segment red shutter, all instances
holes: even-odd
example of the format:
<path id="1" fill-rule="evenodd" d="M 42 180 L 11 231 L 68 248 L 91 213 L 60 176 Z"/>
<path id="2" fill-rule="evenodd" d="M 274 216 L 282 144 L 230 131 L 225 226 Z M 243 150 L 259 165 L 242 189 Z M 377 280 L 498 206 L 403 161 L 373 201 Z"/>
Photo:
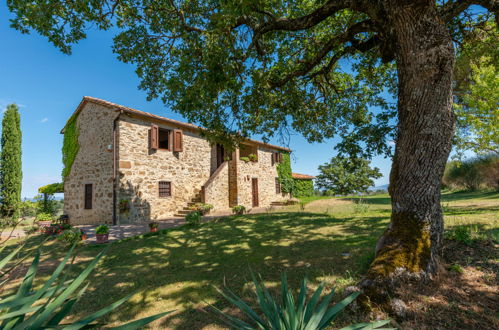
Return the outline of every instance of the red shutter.
<path id="1" fill-rule="evenodd" d="M 151 124 L 150 135 L 150 148 L 155 150 L 158 149 L 159 145 L 159 129 L 157 125 Z"/>
<path id="2" fill-rule="evenodd" d="M 182 152 L 183 150 L 183 134 L 182 130 L 176 129 L 174 130 L 173 131 L 173 151 L 178 152 Z"/>

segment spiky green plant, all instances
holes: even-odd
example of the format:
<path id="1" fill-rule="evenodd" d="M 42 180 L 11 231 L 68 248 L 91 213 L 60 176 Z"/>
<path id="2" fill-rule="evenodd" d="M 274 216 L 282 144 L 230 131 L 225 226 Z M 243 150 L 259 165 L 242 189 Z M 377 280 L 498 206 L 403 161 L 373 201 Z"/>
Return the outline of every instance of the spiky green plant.
<path id="1" fill-rule="evenodd" d="M 73 252 L 74 245 L 46 282 L 38 289 L 33 289 L 33 281 L 37 273 L 40 256 L 40 249 L 36 251 L 32 262 L 23 280 L 15 294 L 0 298 L 0 329 L 24 329 L 74 329 L 102 327 L 104 324 L 96 324 L 95 321 L 120 306 L 130 298 L 131 294 L 96 312 L 73 322 L 64 322 L 64 318 L 71 315 L 72 308 L 75 304 L 84 294 L 89 284 L 83 285 L 86 279 L 93 270 L 106 251 L 102 251 L 75 279 L 68 280 L 66 274 L 61 276 Z M 131 322 L 113 329 L 139 329 L 149 323 L 166 315 L 171 312 L 165 312 Z M 17 248 L 0 261 L 0 271 L 3 275 L 3 270 L 21 249 Z"/>
<path id="2" fill-rule="evenodd" d="M 288 288 L 287 279 L 285 274 L 282 275 L 281 286 L 281 302 L 276 301 L 262 281 L 258 281 L 255 276 L 251 274 L 255 287 L 255 291 L 258 305 L 262 313 L 259 314 L 227 287 L 217 290 L 224 297 L 246 315 L 250 323 L 246 322 L 228 314 L 213 306 L 210 307 L 230 326 L 236 329 L 241 329 L 248 330 L 252 329 L 293 330 L 315 330 L 324 329 L 330 325 L 339 313 L 349 304 L 356 299 L 359 293 L 354 293 L 345 298 L 334 306 L 329 307 L 334 293 L 334 289 L 321 300 L 321 295 L 324 288 L 324 282 L 320 285 L 307 302 L 307 280 L 303 279 L 297 301 L 295 301 L 292 291 Z M 390 319 L 371 323 L 363 323 L 349 326 L 341 330 L 370 329 L 381 329 L 380 327 L 389 323 Z"/>

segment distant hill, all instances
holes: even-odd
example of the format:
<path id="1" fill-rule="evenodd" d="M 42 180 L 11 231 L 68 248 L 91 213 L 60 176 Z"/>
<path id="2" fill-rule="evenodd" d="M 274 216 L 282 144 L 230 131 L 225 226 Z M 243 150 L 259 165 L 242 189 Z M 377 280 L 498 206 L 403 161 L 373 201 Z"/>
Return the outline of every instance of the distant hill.
<path id="1" fill-rule="evenodd" d="M 387 191 L 388 189 L 389 184 L 384 184 L 386 185 L 383 185 L 372 187 L 367 190 L 372 191 L 382 190 Z"/>

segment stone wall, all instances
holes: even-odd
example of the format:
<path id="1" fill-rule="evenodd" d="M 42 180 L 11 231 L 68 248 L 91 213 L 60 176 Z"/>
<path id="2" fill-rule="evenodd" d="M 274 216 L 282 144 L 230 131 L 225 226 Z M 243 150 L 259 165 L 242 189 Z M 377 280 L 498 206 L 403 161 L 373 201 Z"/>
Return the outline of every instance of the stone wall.
<path id="1" fill-rule="evenodd" d="M 276 170 L 277 164 L 272 165 L 272 154 L 275 150 L 259 147 L 258 148 L 258 162 L 249 162 L 241 161 L 237 156 L 238 198 L 238 205 L 244 205 L 248 210 L 253 207 L 252 196 L 252 178 L 258 178 L 258 185 L 259 207 L 266 207 L 270 206 L 271 202 L 283 200 L 284 196 L 276 193 L 276 189 L 275 180 L 278 176 L 277 169 Z"/>
<path id="2" fill-rule="evenodd" d="M 193 199 L 199 197 L 201 188 L 205 185 L 205 202 L 214 205 L 214 211 L 225 211 L 238 203 L 252 209 L 252 178 L 258 178 L 259 207 L 268 207 L 271 202 L 284 199 L 282 195 L 276 194 L 275 179 L 277 175 L 276 164 L 272 165 L 271 155 L 275 150 L 258 147 L 258 163 L 240 161 L 238 151 L 234 152 L 231 161 L 227 161 L 217 171 L 216 164 L 216 148 L 194 130 L 183 129 L 183 152 L 149 149 L 149 132 L 151 125 L 151 119 L 144 119 L 138 116 L 119 113 L 113 109 L 89 102 L 84 105 L 77 119 L 79 134 L 80 149 L 65 184 L 65 211 L 70 217 L 72 224 L 97 224 L 113 222 L 113 154 L 116 154 L 116 162 L 118 179 L 116 183 L 116 221 L 121 224 L 143 222 L 171 217 L 179 210 L 183 209 Z M 84 186 L 89 183 L 93 184 L 93 206 L 91 210 L 84 210 Z M 159 197 L 159 181 L 171 181 L 172 193 L 170 197 Z M 116 144 L 114 152 L 108 150 L 108 146 L 113 144 L 113 123 L 119 114 L 119 118 L 116 122 Z M 152 119 L 160 128 L 171 129 L 182 129 L 160 121 Z M 119 210 L 121 200 L 129 205 L 128 210 Z"/>
<path id="3" fill-rule="evenodd" d="M 224 211 L 229 209 L 229 179 L 228 181 L 229 169 L 228 162 L 226 161 L 220 166 L 216 172 L 214 172 L 208 181 L 205 185 L 205 203 L 211 204 L 214 206 L 213 211 Z"/>
<path id="4" fill-rule="evenodd" d="M 80 147 L 70 172 L 65 181 L 64 190 L 64 213 L 69 215 L 71 225 L 84 224 L 100 224 L 104 223 L 111 224 L 113 219 L 113 152 L 108 150 L 108 146 L 113 144 L 113 122 L 119 113 L 106 107 L 92 103 L 86 103 L 76 119 L 79 132 L 79 143 Z M 84 209 L 84 190 L 85 184 L 93 184 L 92 209 Z"/>
<path id="5" fill-rule="evenodd" d="M 122 115 L 118 124 L 119 136 L 119 171 L 120 175 L 119 184 L 118 201 L 127 200 L 131 206 L 129 212 L 118 212 L 119 223 L 131 223 L 161 219 L 173 216 L 176 212 L 186 206 L 188 202 L 199 194 L 201 188 L 206 182 L 210 176 L 212 164 L 211 159 L 213 147 L 197 133 L 183 130 L 183 152 L 175 152 L 164 150 L 153 150 L 149 148 L 149 133 L 151 122 L 143 119 Z M 170 181 L 172 188 L 172 197 L 159 197 L 159 181 Z M 155 122 L 160 128 L 171 129 L 177 129 L 177 127 L 166 125 L 159 121 Z"/>

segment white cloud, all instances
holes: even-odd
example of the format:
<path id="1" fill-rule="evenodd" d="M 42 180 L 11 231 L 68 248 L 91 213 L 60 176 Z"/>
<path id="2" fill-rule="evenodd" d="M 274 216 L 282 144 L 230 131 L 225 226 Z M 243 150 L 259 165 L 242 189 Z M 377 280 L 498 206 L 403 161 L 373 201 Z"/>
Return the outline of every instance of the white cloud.
<path id="1" fill-rule="evenodd" d="M 46 117 L 44 118 L 39 122 L 41 123 L 45 123 L 49 121 L 50 120 Z"/>

